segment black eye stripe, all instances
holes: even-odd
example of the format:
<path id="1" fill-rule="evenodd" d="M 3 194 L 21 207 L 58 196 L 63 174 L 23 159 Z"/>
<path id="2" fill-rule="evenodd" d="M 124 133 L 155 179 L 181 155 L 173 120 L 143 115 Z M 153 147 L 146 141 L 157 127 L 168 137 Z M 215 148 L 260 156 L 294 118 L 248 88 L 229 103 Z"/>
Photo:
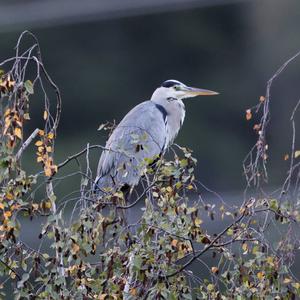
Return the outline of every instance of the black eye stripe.
<path id="1" fill-rule="evenodd" d="M 177 85 L 178 85 L 178 82 L 172 81 L 167 81 L 163 82 L 161 86 L 167 88 Z"/>

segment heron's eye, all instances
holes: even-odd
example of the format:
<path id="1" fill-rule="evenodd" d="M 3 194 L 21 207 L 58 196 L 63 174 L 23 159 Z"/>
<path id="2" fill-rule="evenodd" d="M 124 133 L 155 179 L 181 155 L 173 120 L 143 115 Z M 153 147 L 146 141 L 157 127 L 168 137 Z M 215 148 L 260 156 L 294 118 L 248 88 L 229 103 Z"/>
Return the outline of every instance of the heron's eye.
<path id="1" fill-rule="evenodd" d="M 174 89 L 177 91 L 181 90 L 180 89 L 180 87 L 178 86 L 174 86 Z"/>

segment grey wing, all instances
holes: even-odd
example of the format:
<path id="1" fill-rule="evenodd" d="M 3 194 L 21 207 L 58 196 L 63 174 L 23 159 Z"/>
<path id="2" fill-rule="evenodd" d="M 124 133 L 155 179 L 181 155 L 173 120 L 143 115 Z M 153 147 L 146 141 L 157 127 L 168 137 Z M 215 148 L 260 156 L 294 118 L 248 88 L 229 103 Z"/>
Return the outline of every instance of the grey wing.
<path id="1" fill-rule="evenodd" d="M 151 101 L 146 101 L 133 108 L 123 119 L 113 132 L 106 144 L 106 150 L 103 151 L 98 165 L 97 176 L 95 183 L 96 189 L 119 188 L 126 184 L 130 186 L 137 185 L 142 174 L 150 160 L 155 158 L 165 150 L 166 144 L 166 135 L 165 116 L 159 108 Z"/>

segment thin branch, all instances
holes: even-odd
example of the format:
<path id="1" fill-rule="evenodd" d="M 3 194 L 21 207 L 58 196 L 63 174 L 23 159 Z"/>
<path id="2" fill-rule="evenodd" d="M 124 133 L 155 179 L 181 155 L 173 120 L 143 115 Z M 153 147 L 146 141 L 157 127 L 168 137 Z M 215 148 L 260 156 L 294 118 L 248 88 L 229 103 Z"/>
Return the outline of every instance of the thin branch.
<path id="1" fill-rule="evenodd" d="M 16 155 L 16 160 L 19 160 L 21 157 L 23 153 L 32 141 L 33 140 L 35 139 L 39 132 L 39 130 L 37 127 L 32 133 L 22 145 L 18 151 Z"/>

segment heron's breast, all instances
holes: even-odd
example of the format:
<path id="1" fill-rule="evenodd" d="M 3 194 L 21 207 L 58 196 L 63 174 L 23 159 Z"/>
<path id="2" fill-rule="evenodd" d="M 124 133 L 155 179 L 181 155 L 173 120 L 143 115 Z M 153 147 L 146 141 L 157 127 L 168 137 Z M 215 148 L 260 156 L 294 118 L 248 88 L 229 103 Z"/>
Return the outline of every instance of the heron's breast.
<path id="1" fill-rule="evenodd" d="M 184 121 L 185 115 L 185 108 L 183 103 L 180 99 L 176 101 L 172 102 L 169 108 L 166 123 L 166 127 L 169 139 L 168 144 L 172 144 L 178 133 Z"/>

